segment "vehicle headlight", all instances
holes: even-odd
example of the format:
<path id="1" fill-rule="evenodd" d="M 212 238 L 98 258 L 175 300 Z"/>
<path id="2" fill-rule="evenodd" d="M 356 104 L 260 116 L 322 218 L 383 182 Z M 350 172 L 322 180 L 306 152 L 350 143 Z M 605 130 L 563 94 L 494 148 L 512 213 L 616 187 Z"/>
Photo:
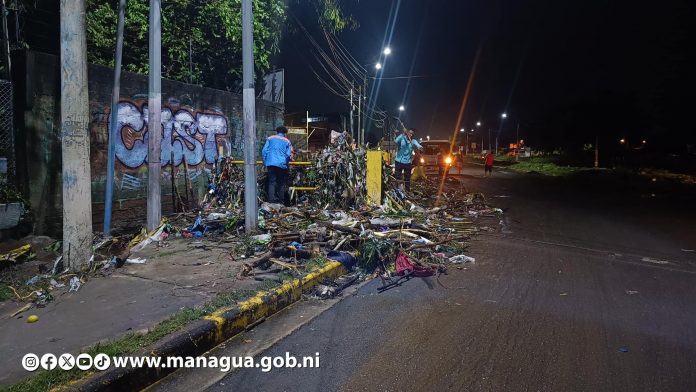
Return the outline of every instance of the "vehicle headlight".
<path id="1" fill-rule="evenodd" d="M 420 163 L 423 164 L 425 163 L 425 159 L 421 157 L 420 159 Z"/>
<path id="2" fill-rule="evenodd" d="M 452 158 L 451 156 L 447 156 L 445 159 L 445 163 L 447 164 L 451 164 L 452 162 Z"/>

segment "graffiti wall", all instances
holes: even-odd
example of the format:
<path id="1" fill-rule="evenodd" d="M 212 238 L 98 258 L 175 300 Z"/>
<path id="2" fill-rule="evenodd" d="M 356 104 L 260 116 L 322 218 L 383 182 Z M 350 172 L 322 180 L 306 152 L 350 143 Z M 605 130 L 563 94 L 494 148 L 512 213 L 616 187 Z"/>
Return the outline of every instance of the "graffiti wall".
<path id="1" fill-rule="evenodd" d="M 181 165 L 184 161 L 190 166 L 214 163 L 219 155 L 219 147 L 224 151 L 230 151 L 231 144 L 229 140 L 228 121 L 224 114 L 201 112 L 186 108 L 176 108 L 164 107 L 161 113 L 162 127 L 163 131 L 160 161 L 163 167 L 173 162 L 175 166 Z M 148 126 L 148 110 L 147 105 L 126 101 L 120 101 L 118 108 L 118 122 L 115 132 L 115 149 L 116 159 L 125 167 L 135 169 L 147 163 L 149 137 Z"/>
<path id="2" fill-rule="evenodd" d="M 163 212 L 171 211 L 172 173 L 175 185 L 184 190 L 184 176 L 191 182 L 195 196 L 203 196 L 213 164 L 220 154 L 242 156 L 242 98 L 239 94 L 171 81 L 162 80 L 162 138 L 160 162 L 163 168 L 161 175 Z M 60 159 L 60 86 L 58 57 L 30 51 L 13 58 L 16 79 L 21 85 L 17 99 L 17 128 L 20 135 L 18 157 L 18 172 L 23 190 L 35 207 L 36 233 L 54 235 L 61 230 L 61 215 L 62 185 Z M 115 144 L 115 161 L 113 220 L 115 224 L 138 225 L 145 221 L 145 206 L 147 194 L 148 132 L 147 76 L 123 72 L 121 84 L 121 97 L 118 106 L 118 122 L 113 133 Z M 113 71 L 105 67 L 90 65 L 88 69 L 90 113 L 89 123 L 93 221 L 96 230 L 101 230 L 106 172 Z M 284 105 L 257 100 L 257 131 L 261 136 L 283 123 Z"/>

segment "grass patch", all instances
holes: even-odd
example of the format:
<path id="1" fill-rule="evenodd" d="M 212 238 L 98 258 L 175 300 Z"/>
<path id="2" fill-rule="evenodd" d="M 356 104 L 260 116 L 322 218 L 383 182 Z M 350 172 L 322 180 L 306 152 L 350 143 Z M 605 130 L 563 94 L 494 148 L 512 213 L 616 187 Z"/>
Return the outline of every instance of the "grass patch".
<path id="1" fill-rule="evenodd" d="M 317 270 L 324 267 L 327 263 L 327 259 L 323 257 L 314 257 L 309 260 L 304 264 L 305 266 L 305 270 L 308 272 L 312 271 Z"/>
<path id="2" fill-rule="evenodd" d="M 3 301 L 8 300 L 14 297 L 14 295 L 10 288 L 5 284 L 4 283 L 0 283 L 0 301 Z"/>
<path id="3" fill-rule="evenodd" d="M 227 307 L 251 297 L 257 293 L 253 290 L 236 290 L 231 292 L 219 293 L 208 303 L 201 307 L 187 307 L 183 308 L 169 318 L 156 325 L 145 334 L 130 333 L 120 338 L 90 347 L 84 351 L 93 356 L 99 353 L 103 353 L 112 356 L 120 356 L 134 353 L 153 344 L 162 338 L 181 329 L 188 324 L 212 313 L 219 308 Z M 46 391 L 61 385 L 81 379 L 91 374 L 75 368 L 69 371 L 58 369 L 40 372 L 27 379 L 8 387 L 0 387 L 0 391 L 15 392 L 31 392 Z"/>
<path id="4" fill-rule="evenodd" d="M 536 172 L 544 175 L 553 176 L 565 176 L 576 172 L 583 169 L 582 168 L 573 166 L 562 166 L 557 164 L 554 158 L 550 157 L 534 157 L 521 161 L 509 166 L 509 169 L 521 172 Z"/>

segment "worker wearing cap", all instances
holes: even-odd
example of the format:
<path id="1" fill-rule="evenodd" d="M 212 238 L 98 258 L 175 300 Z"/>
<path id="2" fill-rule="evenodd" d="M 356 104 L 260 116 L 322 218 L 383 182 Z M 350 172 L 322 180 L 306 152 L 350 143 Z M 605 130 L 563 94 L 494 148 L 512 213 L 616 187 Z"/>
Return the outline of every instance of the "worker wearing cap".
<path id="1" fill-rule="evenodd" d="M 272 203 L 284 203 L 287 190 L 287 184 L 289 169 L 289 163 L 293 155 L 293 149 L 292 144 L 287 137 L 287 128 L 283 126 L 279 126 L 276 130 L 277 135 L 268 136 L 262 151 L 262 158 L 267 171 L 268 179 L 268 186 L 267 191 L 268 197 L 268 201 Z"/>

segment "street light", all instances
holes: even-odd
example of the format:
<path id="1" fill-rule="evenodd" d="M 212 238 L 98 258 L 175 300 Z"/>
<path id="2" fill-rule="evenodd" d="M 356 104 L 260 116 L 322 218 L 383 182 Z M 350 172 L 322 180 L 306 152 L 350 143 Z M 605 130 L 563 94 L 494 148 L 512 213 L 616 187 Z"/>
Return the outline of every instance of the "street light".
<path id="1" fill-rule="evenodd" d="M 399 107 L 399 111 L 403 111 L 405 110 L 405 106 L 404 105 L 400 105 Z"/>
<path id="2" fill-rule="evenodd" d="M 507 114 L 506 113 L 502 113 L 501 117 L 504 119 L 507 118 Z"/>
<path id="3" fill-rule="evenodd" d="M 476 126 L 479 127 L 483 124 L 479 121 L 479 122 L 476 123 Z"/>
<path id="4" fill-rule="evenodd" d="M 385 56 L 387 56 L 391 54 L 391 49 L 388 47 L 386 47 L 383 52 Z"/>
<path id="5" fill-rule="evenodd" d="M 623 144 L 625 144 L 626 141 L 623 137 L 621 140 L 620 138 L 620 143 Z"/>
<path id="6" fill-rule="evenodd" d="M 378 63 L 375 64 L 375 68 L 378 70 L 380 70 L 382 68 L 382 64 L 378 62 Z"/>
<path id="7" fill-rule="evenodd" d="M 428 141 L 430 141 L 430 137 L 428 134 L 426 137 Z"/>

